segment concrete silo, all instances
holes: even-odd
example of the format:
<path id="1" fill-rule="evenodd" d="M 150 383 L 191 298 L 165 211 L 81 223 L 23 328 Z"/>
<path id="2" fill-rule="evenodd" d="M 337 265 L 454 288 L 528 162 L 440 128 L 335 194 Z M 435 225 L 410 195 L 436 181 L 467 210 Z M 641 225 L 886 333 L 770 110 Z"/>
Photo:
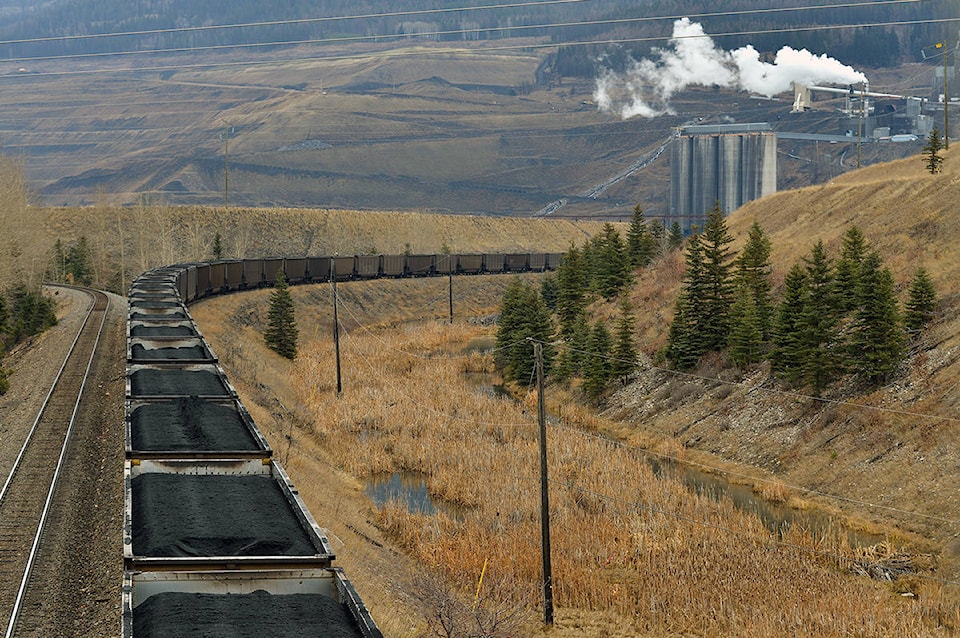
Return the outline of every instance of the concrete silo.
<path id="1" fill-rule="evenodd" d="M 707 213 L 718 203 L 726 215 L 747 202 L 776 192 L 776 135 L 767 123 L 751 124 L 688 126 L 677 129 L 671 160 L 671 203 L 669 217 L 664 221 L 668 227 L 677 220 L 685 232 L 689 232 L 692 225 L 702 226 Z"/>

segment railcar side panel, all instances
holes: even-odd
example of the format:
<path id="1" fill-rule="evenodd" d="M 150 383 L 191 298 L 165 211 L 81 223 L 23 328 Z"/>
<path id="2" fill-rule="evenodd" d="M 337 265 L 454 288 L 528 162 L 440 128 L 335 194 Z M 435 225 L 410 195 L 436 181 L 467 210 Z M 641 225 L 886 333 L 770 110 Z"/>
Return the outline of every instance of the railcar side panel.
<path id="1" fill-rule="evenodd" d="M 329 281 L 331 272 L 331 259 L 328 255 L 321 257 L 311 257 L 307 258 L 307 272 L 309 280 L 314 282 Z"/>
<path id="2" fill-rule="evenodd" d="M 380 276 L 381 268 L 381 255 L 356 255 L 356 275 L 360 278 L 376 278 Z"/>
<path id="3" fill-rule="evenodd" d="M 505 271 L 505 255 L 501 254 L 483 254 L 483 260 L 484 264 L 483 271 L 490 273 L 499 273 Z"/>
<path id="4" fill-rule="evenodd" d="M 388 277 L 400 277 L 404 275 L 406 256 L 404 255 L 382 255 L 381 263 L 383 276 Z"/>
<path id="5" fill-rule="evenodd" d="M 408 255 L 406 259 L 406 274 L 409 276 L 428 276 L 435 273 L 436 255 Z"/>
<path id="6" fill-rule="evenodd" d="M 484 263 L 484 256 L 481 254 L 461 254 L 457 256 L 457 272 L 465 274 L 478 274 L 483 271 Z"/>
<path id="7" fill-rule="evenodd" d="M 277 273 L 284 268 L 284 258 L 267 258 L 262 260 L 263 262 L 263 285 L 272 286 L 276 280 Z"/>
<path id="8" fill-rule="evenodd" d="M 307 262 L 306 258 L 285 258 L 283 268 L 288 283 L 295 284 L 299 284 L 306 280 L 306 274 Z"/>
<path id="9" fill-rule="evenodd" d="M 255 288 L 262 285 L 263 277 L 263 259 L 245 259 L 243 262 L 243 279 L 245 288 Z"/>

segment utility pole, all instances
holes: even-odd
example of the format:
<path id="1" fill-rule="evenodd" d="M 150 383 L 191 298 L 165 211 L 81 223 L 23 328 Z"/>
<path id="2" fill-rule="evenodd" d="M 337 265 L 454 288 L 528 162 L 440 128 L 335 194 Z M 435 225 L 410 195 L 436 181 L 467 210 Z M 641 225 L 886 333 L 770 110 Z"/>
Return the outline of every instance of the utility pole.
<path id="1" fill-rule="evenodd" d="M 454 320 L 453 307 L 453 278 L 452 267 L 448 275 L 448 288 L 449 310 L 449 322 L 452 326 Z"/>
<path id="2" fill-rule="evenodd" d="M 861 168 L 861 151 L 863 127 L 864 106 L 865 94 L 865 82 L 861 82 L 861 94 L 858 124 L 857 156 L 857 169 Z"/>
<path id="3" fill-rule="evenodd" d="M 224 181 L 224 207 L 228 209 L 228 187 L 229 163 L 228 158 L 229 154 L 228 152 L 230 129 L 230 127 L 228 123 L 225 130 L 225 135 L 224 139 L 225 143 L 225 149 L 224 164 L 225 168 Z"/>
<path id="4" fill-rule="evenodd" d="M 947 44 L 945 40 L 943 43 L 944 68 L 943 72 L 944 76 L 944 146 L 945 150 L 949 150 L 949 92 L 948 87 Z"/>
<path id="5" fill-rule="evenodd" d="M 330 264 L 330 280 L 332 288 L 333 306 L 334 338 L 336 366 L 336 376 L 337 398 L 340 399 L 342 394 L 341 370 L 338 313 L 338 305 L 336 279 L 336 259 L 332 256 Z"/>
<path id="6" fill-rule="evenodd" d="M 549 497 L 547 469 L 546 416 L 544 394 L 544 376 L 542 344 L 534 341 L 534 349 L 538 396 L 538 408 L 541 484 L 541 514 L 543 587 L 544 624 L 550 626 L 554 625 L 553 593 L 550 540 Z"/>

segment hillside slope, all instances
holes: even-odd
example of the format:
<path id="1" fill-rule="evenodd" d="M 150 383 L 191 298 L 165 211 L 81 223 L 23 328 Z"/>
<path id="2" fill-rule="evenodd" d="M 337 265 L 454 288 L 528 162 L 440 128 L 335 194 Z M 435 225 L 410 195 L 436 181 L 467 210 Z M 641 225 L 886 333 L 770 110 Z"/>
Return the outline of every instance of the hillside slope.
<path id="1" fill-rule="evenodd" d="M 949 566 L 960 558 L 959 521 L 960 452 L 955 443 L 960 433 L 960 316 L 958 312 L 960 235 L 950 230 L 955 223 L 960 185 L 956 151 L 946 161 L 943 175 L 926 174 L 920 156 L 878 165 L 845 175 L 825 185 L 785 192 L 748 204 L 727 219 L 739 247 L 756 219 L 772 239 L 774 276 L 777 287 L 788 269 L 820 239 L 835 258 L 842 236 L 851 225 L 857 224 L 891 269 L 902 297 L 916 268 L 923 265 L 932 275 L 941 303 L 937 319 L 915 346 L 897 377 L 888 386 L 870 390 L 839 382 L 818 400 L 772 379 L 767 364 L 739 375 L 710 361 L 691 375 L 678 375 L 651 365 L 611 400 L 606 414 L 620 422 L 617 434 L 639 443 L 651 437 L 673 437 L 692 459 L 704 451 L 740 465 L 734 472 L 759 479 L 758 490 L 774 480 L 791 493 L 869 521 L 891 523 L 936 540 Z M 642 274 L 631 296 L 637 305 L 642 346 L 650 356 L 663 344 L 682 270 L 682 256 L 675 255 Z"/>

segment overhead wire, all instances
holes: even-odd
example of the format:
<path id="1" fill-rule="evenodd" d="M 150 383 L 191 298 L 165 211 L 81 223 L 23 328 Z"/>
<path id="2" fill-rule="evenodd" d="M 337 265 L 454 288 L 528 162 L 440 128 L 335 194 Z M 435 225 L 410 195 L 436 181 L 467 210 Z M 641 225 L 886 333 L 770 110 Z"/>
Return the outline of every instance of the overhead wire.
<path id="1" fill-rule="evenodd" d="M 524 31 L 592 26 L 609 26 L 691 18 L 726 17 L 790 11 L 803 11 L 910 3 L 921 2 L 925 0 L 882 0 L 878 2 L 857 2 L 838 5 L 761 9 L 650 17 L 621 18 L 602 20 L 582 20 L 573 22 L 499 26 L 389 34 L 342 36 L 296 40 L 209 45 L 156 49 L 145 49 L 6 58 L 0 61 L 14 63 L 56 60 L 66 60 L 135 55 L 159 55 L 179 53 L 200 53 L 225 50 L 338 43 L 381 41 L 385 39 L 408 40 L 484 33 Z M 0 40 L 0 45 L 9 44 Z M 299 22 L 290 20 L 291 25 Z M 705 37 L 701 36 L 679 36 L 684 37 Z M 177 33 L 176 29 L 167 33 Z M 308 23 L 314 19 L 305 19 Z"/>
<path id="2" fill-rule="evenodd" d="M 783 33 L 793 33 L 823 30 L 901 26 L 958 22 L 960 17 L 851 23 L 847 24 L 732 31 L 699 35 L 661 36 L 504 45 L 465 47 L 448 46 L 445 50 L 466 53 L 484 53 L 574 46 L 603 45 L 656 42 L 673 39 L 706 38 Z M 366 58 L 377 53 L 359 52 L 344 54 L 224 62 L 212 62 L 172 65 L 159 65 L 128 68 L 104 68 L 46 71 L 35 71 L 30 75 L 41 76 L 84 75 L 102 73 L 176 71 L 243 66 L 255 66 L 301 62 L 337 61 Z M 788 10 L 806 10 L 873 6 L 881 3 L 868 1 L 838 5 L 795 7 Z M 696 17 L 729 16 L 774 11 L 774 9 L 691 14 Z M 435 50 L 405 50 L 391 51 L 392 56 L 419 56 L 433 54 Z M 358 38 L 379 41 L 395 37 L 408 37 L 404 34 L 380 34 L 373 36 L 357 36 Z M 930 0 L 882 0 L 883 3 L 895 4 L 924 2 Z M 548 24 L 511 27 L 516 29 L 551 28 Z M 187 49 L 168 52 L 204 52 L 206 47 L 194 47 Z M 100 54 L 73 54 L 55 58 L 61 60 Z M 674 19 L 678 16 L 660 16 L 642 19 L 647 21 Z M 559 23 L 556 27 L 574 27 L 588 22 Z M 297 44 L 322 43 L 329 39 L 298 41 Z M 444 34 L 473 33 L 474 29 L 444 32 Z M 10 61 L 25 62 L 42 58 L 18 58 Z M 121 55 L 137 54 L 136 50 L 112 54 Z M 0 77 L 18 77 L 20 72 L 2 75 Z M 210 45 L 215 48 L 229 45 Z M 163 50 L 154 50 L 154 56 Z M 271 43 L 272 47 L 282 43 Z M 599 25 L 605 21 L 596 21 Z"/>

